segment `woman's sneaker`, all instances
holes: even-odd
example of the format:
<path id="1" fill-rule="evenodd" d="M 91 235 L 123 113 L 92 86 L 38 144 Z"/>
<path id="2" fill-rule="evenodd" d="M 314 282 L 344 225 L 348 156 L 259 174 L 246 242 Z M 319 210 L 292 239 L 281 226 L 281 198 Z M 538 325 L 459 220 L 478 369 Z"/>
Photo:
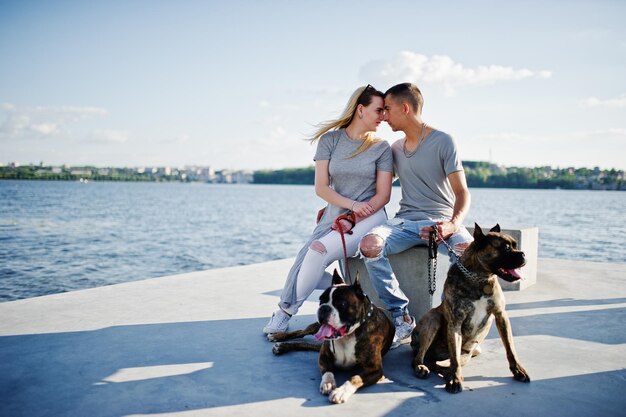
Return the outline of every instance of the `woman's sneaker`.
<path id="1" fill-rule="evenodd" d="M 273 313 L 273 314 L 267 325 L 263 328 L 263 332 L 266 334 L 276 333 L 281 332 L 285 332 L 288 328 L 288 323 L 291 317 L 290 315 L 285 312 L 281 309 L 280 309 Z"/>
<path id="2" fill-rule="evenodd" d="M 410 316 L 412 322 L 407 322 L 404 320 L 404 316 L 399 316 L 394 319 L 395 333 L 391 348 L 392 349 L 396 348 L 402 344 L 410 342 L 411 338 L 411 334 L 413 330 L 416 326 L 415 318 L 412 316 Z"/>

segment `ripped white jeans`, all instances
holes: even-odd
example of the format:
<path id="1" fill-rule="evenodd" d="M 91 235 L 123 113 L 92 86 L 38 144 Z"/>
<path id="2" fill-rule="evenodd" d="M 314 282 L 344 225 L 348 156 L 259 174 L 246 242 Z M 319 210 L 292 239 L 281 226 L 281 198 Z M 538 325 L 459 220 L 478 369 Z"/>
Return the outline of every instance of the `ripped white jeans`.
<path id="1" fill-rule="evenodd" d="M 286 312 L 290 314 L 296 314 L 299 308 L 315 289 L 327 289 L 331 284 L 331 274 L 325 271 L 331 263 L 344 258 L 343 247 L 340 234 L 336 231 L 332 230 L 327 234 L 311 244 L 305 256 L 296 280 L 296 302 Z M 346 252 L 349 257 L 357 254 L 360 240 L 366 234 L 374 227 L 385 223 L 387 219 L 385 211 L 382 209 L 357 223 L 352 230 L 353 234 L 344 234 L 346 246 Z"/>

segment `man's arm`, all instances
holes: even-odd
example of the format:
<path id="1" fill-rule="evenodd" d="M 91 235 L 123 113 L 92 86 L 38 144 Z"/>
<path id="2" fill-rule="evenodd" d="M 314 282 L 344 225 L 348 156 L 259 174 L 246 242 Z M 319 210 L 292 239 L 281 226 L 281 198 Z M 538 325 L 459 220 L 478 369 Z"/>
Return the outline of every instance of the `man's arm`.
<path id="1" fill-rule="evenodd" d="M 441 222 L 438 223 L 438 232 L 446 239 L 459 230 L 469 210 L 471 200 L 471 196 L 468 189 L 465 175 L 463 169 L 452 173 L 448 175 L 448 180 L 455 196 L 455 201 L 453 209 L 453 214 L 450 220 Z M 432 228 L 430 227 L 425 227 L 420 230 L 420 236 L 422 239 L 427 241 Z"/>
<path id="2" fill-rule="evenodd" d="M 452 218 L 450 220 L 451 228 L 443 230 L 443 236 L 447 238 L 448 236 L 453 234 L 458 231 L 463 224 L 463 222 L 469 210 L 471 201 L 471 196 L 468 188 L 464 171 L 462 170 L 451 173 L 448 177 L 448 180 L 455 196 L 455 201 Z"/>

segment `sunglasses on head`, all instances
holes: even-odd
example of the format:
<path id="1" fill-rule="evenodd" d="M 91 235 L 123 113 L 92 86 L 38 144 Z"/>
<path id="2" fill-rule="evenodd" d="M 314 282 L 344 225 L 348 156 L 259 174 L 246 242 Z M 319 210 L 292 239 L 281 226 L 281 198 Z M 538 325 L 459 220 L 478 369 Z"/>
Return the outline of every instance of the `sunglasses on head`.
<path id="1" fill-rule="evenodd" d="M 364 89 L 359 96 L 359 100 L 361 99 L 366 92 L 367 91 L 370 89 L 376 91 L 376 90 L 371 84 L 367 84 L 367 85 Z"/>

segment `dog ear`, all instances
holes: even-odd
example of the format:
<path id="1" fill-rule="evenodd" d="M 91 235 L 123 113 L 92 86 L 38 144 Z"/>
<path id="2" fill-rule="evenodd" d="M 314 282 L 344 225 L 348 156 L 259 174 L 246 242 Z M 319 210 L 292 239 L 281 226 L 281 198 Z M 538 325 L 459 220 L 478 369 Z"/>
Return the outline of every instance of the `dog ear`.
<path id="1" fill-rule="evenodd" d="M 332 280 L 332 285 L 336 285 L 345 284 L 345 282 L 338 272 L 335 268 L 333 273 Z"/>
<path id="2" fill-rule="evenodd" d="M 482 228 L 476 223 L 475 223 L 473 235 L 475 241 L 477 241 L 484 237 L 485 236 L 483 230 L 482 232 Z"/>
<path id="3" fill-rule="evenodd" d="M 499 233 L 501 232 L 501 228 L 500 228 L 499 224 L 497 224 L 492 228 L 491 227 L 490 232 L 495 232 Z"/>
<path id="4" fill-rule="evenodd" d="M 360 297 L 361 297 L 364 295 L 360 282 L 359 270 L 358 272 L 357 270 L 356 275 L 354 281 L 354 282 L 352 285 L 354 289 L 356 294 Z"/>
<path id="5" fill-rule="evenodd" d="M 474 240 L 474 243 L 477 248 L 479 248 L 483 246 L 485 239 L 485 235 L 483 231 L 477 223 L 475 223 L 473 236 Z"/>

